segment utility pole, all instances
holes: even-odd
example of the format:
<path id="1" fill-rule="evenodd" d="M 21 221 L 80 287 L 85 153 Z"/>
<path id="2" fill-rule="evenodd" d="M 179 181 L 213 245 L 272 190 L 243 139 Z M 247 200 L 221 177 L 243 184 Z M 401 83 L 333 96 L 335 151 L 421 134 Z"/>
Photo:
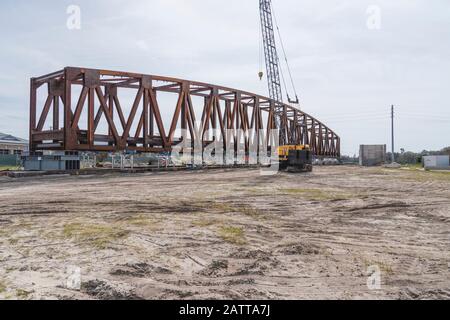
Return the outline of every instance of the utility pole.
<path id="1" fill-rule="evenodd" d="M 392 143 L 392 163 L 396 162 L 395 161 L 395 156 L 394 149 L 395 151 L 394 136 L 394 105 L 392 105 L 391 110 L 391 123 Z"/>

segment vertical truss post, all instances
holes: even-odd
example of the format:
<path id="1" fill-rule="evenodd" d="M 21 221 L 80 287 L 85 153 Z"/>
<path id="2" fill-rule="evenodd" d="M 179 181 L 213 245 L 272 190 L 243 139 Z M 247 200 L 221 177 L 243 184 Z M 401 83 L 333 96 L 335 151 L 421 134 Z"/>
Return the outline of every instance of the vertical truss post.
<path id="1" fill-rule="evenodd" d="M 34 150 L 33 141 L 33 135 L 34 131 L 36 128 L 36 117 L 37 95 L 37 89 L 34 78 L 31 78 L 30 83 L 30 109 L 29 114 L 30 112 L 29 133 L 29 149 L 30 151 Z"/>

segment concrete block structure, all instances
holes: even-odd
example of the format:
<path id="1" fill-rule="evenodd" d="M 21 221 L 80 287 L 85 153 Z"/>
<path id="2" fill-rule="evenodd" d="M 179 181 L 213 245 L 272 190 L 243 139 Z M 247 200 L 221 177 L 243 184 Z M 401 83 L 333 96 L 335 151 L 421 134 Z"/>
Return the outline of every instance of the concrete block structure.
<path id="1" fill-rule="evenodd" d="M 386 160 L 386 149 L 387 149 L 386 145 L 361 145 L 360 147 L 359 164 L 362 166 L 376 166 L 385 164 Z"/>

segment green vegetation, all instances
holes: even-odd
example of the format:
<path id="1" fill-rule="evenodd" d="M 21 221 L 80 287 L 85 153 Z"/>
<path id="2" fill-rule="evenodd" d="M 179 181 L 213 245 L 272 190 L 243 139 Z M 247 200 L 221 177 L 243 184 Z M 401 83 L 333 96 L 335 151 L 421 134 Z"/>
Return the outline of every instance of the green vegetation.
<path id="1" fill-rule="evenodd" d="M 0 229 L 0 237 L 6 237 L 11 233 L 9 232 L 11 231 L 7 230 Z"/>
<path id="2" fill-rule="evenodd" d="M 423 170 L 423 165 L 419 163 L 414 163 L 416 164 L 406 164 L 402 165 L 401 169 L 414 170 Z M 390 168 L 385 168 L 388 169 Z"/>
<path id="3" fill-rule="evenodd" d="M 429 151 L 425 150 L 419 153 L 411 152 L 402 149 L 400 153 L 395 153 L 395 159 L 397 163 L 404 164 L 404 165 L 409 164 L 413 164 L 413 165 L 417 164 L 421 165 L 422 158 L 423 156 L 440 155 L 450 155 L 450 146 L 438 151 Z M 391 153 L 387 153 L 387 159 L 391 159 L 392 158 Z"/>
<path id="4" fill-rule="evenodd" d="M 370 267 L 371 266 L 378 266 L 382 272 L 388 275 L 392 275 L 394 272 L 392 268 L 387 262 L 381 261 L 375 261 L 364 259 L 363 262 L 366 268 Z"/>
<path id="5" fill-rule="evenodd" d="M 246 215 L 253 218 L 261 218 L 263 214 L 264 213 L 257 209 L 247 205 L 242 205 L 244 206 L 237 207 L 236 210 L 237 211 Z"/>
<path id="6" fill-rule="evenodd" d="M 192 222 L 192 225 L 198 227 L 206 227 L 214 225 L 218 223 L 218 220 L 214 219 L 204 219 L 200 218 L 202 219 L 198 219 Z"/>
<path id="7" fill-rule="evenodd" d="M 206 207 L 213 210 L 218 211 L 225 213 L 227 213 L 235 210 L 233 209 L 235 208 L 225 203 L 215 202 L 213 203 L 209 203 Z"/>
<path id="8" fill-rule="evenodd" d="M 5 292 L 7 288 L 6 284 L 2 281 L 0 279 L 0 294 L 4 293 Z"/>
<path id="9" fill-rule="evenodd" d="M 138 227 L 142 227 L 146 229 L 154 230 L 158 229 L 158 227 L 159 221 L 156 220 L 152 218 L 144 216 L 145 215 L 139 215 L 137 216 L 131 217 L 122 221 L 126 224 Z"/>
<path id="10" fill-rule="evenodd" d="M 22 300 L 28 299 L 32 292 L 29 292 L 25 290 L 21 289 L 17 289 L 16 292 L 16 296 L 20 299 L 24 299 Z"/>
<path id="11" fill-rule="evenodd" d="M 220 227 L 218 232 L 220 237 L 225 241 L 234 244 L 239 245 L 243 245 L 247 243 L 245 236 L 244 230 L 242 228 L 229 226 L 223 226 L 221 227 Z"/>
<path id="12" fill-rule="evenodd" d="M 0 165 L 0 171 L 14 170 L 18 170 L 21 168 L 18 166 L 4 166 Z"/>
<path id="13" fill-rule="evenodd" d="M 85 242 L 91 245 L 100 249 L 104 249 L 108 247 L 111 243 L 117 240 L 123 239 L 127 237 L 129 233 L 129 231 L 120 228 L 97 224 L 91 224 L 71 223 L 65 225 L 63 229 L 63 234 L 64 238 L 69 238 L 74 239 L 79 242 Z"/>
<path id="14" fill-rule="evenodd" d="M 17 270 L 16 268 L 12 267 L 7 267 L 5 270 L 6 273 L 9 273 L 14 271 Z"/>
<path id="15" fill-rule="evenodd" d="M 401 177 L 401 178 L 405 180 L 409 180 L 421 182 L 434 181 L 439 181 L 450 182 L 450 172 L 448 171 L 436 171 L 410 170 L 412 171 L 407 171 L 405 175 Z"/>

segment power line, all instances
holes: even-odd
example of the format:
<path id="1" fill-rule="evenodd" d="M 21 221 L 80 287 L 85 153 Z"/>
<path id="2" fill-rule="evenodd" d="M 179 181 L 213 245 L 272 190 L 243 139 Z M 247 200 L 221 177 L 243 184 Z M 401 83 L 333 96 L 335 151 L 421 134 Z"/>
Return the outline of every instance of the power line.
<path id="1" fill-rule="evenodd" d="M 377 121 L 381 122 L 386 120 L 390 118 L 387 115 L 386 117 L 374 118 L 353 119 L 335 119 L 337 120 L 331 119 L 326 119 L 326 122 L 332 123 L 330 122 L 337 123 L 342 123 L 351 122 L 355 123 L 360 122 Z"/>
<path id="2" fill-rule="evenodd" d="M 390 116 L 390 114 L 385 112 L 366 112 L 368 113 L 360 112 L 354 113 L 349 113 L 327 114 L 323 114 L 321 118 L 336 119 L 341 119 L 366 118 L 382 116 Z M 446 115 L 438 114 L 431 114 L 427 113 L 419 114 L 404 112 L 397 112 L 397 115 L 401 117 L 418 118 L 418 119 L 422 118 L 426 118 L 440 120 L 445 121 L 450 120 L 450 115 L 444 114 Z"/>
<path id="3" fill-rule="evenodd" d="M 389 116 L 385 113 L 378 113 L 374 114 L 351 114 L 343 115 L 345 114 L 339 115 L 334 115 L 322 114 L 322 118 L 351 118 L 358 117 L 356 118 L 363 117 L 370 117 L 385 116 Z"/>

